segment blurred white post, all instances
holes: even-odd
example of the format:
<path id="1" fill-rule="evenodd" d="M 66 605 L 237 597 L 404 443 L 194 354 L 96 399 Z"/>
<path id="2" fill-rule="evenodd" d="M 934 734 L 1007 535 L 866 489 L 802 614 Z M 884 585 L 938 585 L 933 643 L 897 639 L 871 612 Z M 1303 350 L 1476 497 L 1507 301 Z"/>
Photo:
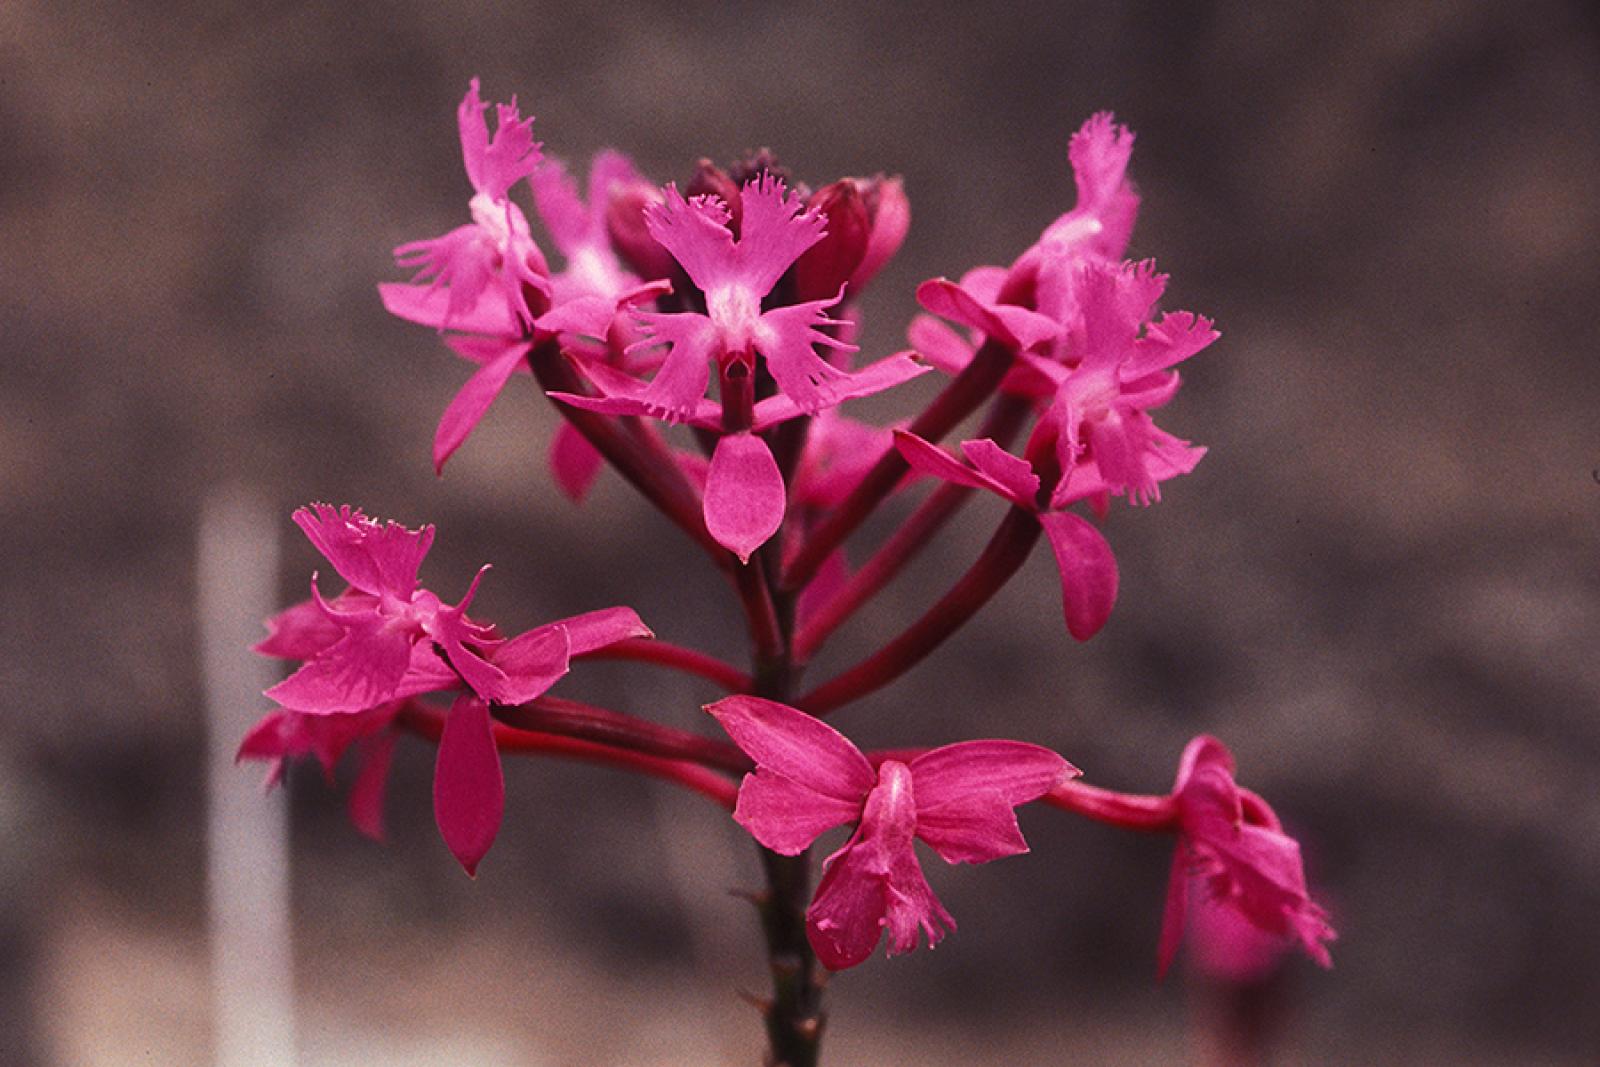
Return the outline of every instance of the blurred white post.
<path id="1" fill-rule="evenodd" d="M 262 795 L 260 765 L 238 768 L 233 761 L 240 739 L 269 704 L 260 693 L 277 679 L 270 663 L 247 650 L 264 635 L 261 621 L 275 610 L 279 523 L 252 494 L 237 488 L 215 490 L 203 506 L 198 537 L 197 613 L 207 714 L 208 894 L 214 1005 L 215 1067 L 286 1067 L 295 1061 L 287 808 L 283 791 Z"/>

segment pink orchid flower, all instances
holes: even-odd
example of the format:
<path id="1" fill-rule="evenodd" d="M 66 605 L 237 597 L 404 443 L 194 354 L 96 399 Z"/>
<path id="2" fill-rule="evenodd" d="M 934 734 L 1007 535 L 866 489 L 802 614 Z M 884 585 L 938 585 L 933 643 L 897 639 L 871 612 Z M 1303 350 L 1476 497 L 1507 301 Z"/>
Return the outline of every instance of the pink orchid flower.
<path id="1" fill-rule="evenodd" d="M 814 717 L 786 705 L 750 696 L 733 696 L 706 708 L 757 766 L 742 782 L 734 818 L 763 845 L 784 855 L 798 855 L 826 830 L 853 822 L 858 825 L 847 843 L 829 858 L 806 917 L 808 937 L 821 962 L 833 971 L 856 966 L 871 955 L 886 929 L 890 956 L 914 950 L 923 931 L 931 948 L 956 924 L 927 885 L 912 843 L 919 838 L 949 863 L 981 863 L 1029 851 L 1012 809 L 1038 797 L 1079 772 L 1049 749 L 1019 742 L 995 740 L 965 742 L 934 749 L 907 762 L 886 758 L 877 768 L 843 735 Z"/>
<path id="2" fill-rule="evenodd" d="M 649 301 L 667 289 L 665 283 L 642 284 L 621 269 L 605 238 L 602 209 L 582 206 L 558 165 L 544 161 L 531 135 L 531 119 L 521 119 L 515 104 L 497 106 L 497 130 L 490 136 L 476 78 L 457 112 L 465 165 L 475 193 L 470 203 L 474 221 L 433 240 L 408 243 L 395 250 L 399 265 L 419 268 L 411 284 L 385 283 L 378 286 L 385 309 L 401 319 L 461 334 L 447 340 L 461 357 L 480 365 L 446 408 L 436 431 L 432 452 L 436 473 L 467 439 L 514 373 L 529 373 L 525 358 L 539 338 L 565 334 L 605 338 L 620 308 Z M 568 260 L 566 269 L 554 277 L 521 209 L 508 198 L 511 186 L 531 176 L 543 218 Z M 590 195 L 636 176 L 625 158 L 612 153 L 596 161 Z M 582 467 L 588 456 L 563 461 Z M 573 454 L 570 441 L 562 452 L 563 457 Z"/>
<path id="3" fill-rule="evenodd" d="M 779 389 L 806 415 L 843 401 L 851 375 L 816 354 L 815 345 L 850 352 L 854 348 L 819 328 L 844 324 L 824 314 L 841 296 L 762 311 L 761 303 L 789 267 L 825 234 L 825 218 L 786 193 L 782 181 L 766 172 L 740 189 L 739 237 L 730 230 L 731 208 L 715 196 L 697 196 L 687 202 L 674 186 L 667 186 L 663 202 L 645 207 L 646 225 L 651 236 L 675 258 L 705 297 L 706 313 L 640 313 L 649 338 L 640 345 L 669 344 L 668 353 L 643 398 L 658 415 L 673 421 L 687 421 L 708 389 L 710 362 L 723 367 L 738 362 L 753 372 L 755 355 L 759 352 Z"/>
<path id="4" fill-rule="evenodd" d="M 1115 604 L 1118 584 L 1116 559 L 1103 535 L 1087 520 L 1052 503 L 1048 508 L 1039 506 L 1040 479 L 1032 464 L 1001 449 L 994 441 L 987 438 L 962 442 L 961 449 L 968 464 L 963 464 L 942 449 L 909 432 L 895 431 L 895 444 L 911 468 L 955 484 L 987 490 L 1021 508 L 1034 512 L 1052 549 L 1058 566 L 1066 626 L 1074 638 L 1085 642 L 1102 628 Z"/>
<path id="5" fill-rule="evenodd" d="M 1225 907 L 1279 944 L 1299 943 L 1308 956 L 1326 968 L 1332 965 L 1325 943 L 1337 938 L 1325 911 L 1310 899 L 1298 843 L 1284 832 L 1276 814 L 1260 796 L 1235 784 L 1233 759 L 1228 749 L 1217 739 L 1201 735 L 1184 750 L 1172 794 L 1178 813 L 1180 836 L 1172 868 L 1158 951 L 1158 975 L 1166 974 L 1182 942 L 1190 890 L 1199 886 L 1211 905 Z"/>
<path id="6" fill-rule="evenodd" d="M 288 712 L 258 726 L 247 755 L 271 759 L 313 751 L 328 766 L 356 737 L 385 730 L 390 720 L 375 710 L 420 693 L 463 689 L 445 723 L 435 774 L 435 813 L 446 844 L 471 874 L 496 835 L 504 805 L 503 779 L 492 736 L 489 703 L 520 704 L 537 698 L 568 672 L 571 657 L 628 638 L 652 635 L 630 608 L 604 609 L 541 626 L 504 640 L 493 627 L 471 620 L 464 612 L 484 571 L 480 571 L 460 604 L 447 607 L 436 594 L 418 587 L 417 571 L 434 538 L 433 526 L 413 531 L 394 523 L 379 523 L 350 508 L 318 504 L 297 511 L 293 519 L 351 587 L 331 601 L 323 598 L 313 576 L 311 599 L 269 620 L 269 637 L 255 648 L 263 654 L 305 660 L 293 675 L 265 692 Z M 366 717 L 323 727 L 314 718 L 348 719 L 359 713 Z M 366 809 L 355 816 L 358 825 L 377 825 Z"/>
<path id="7" fill-rule="evenodd" d="M 415 282 L 432 281 L 428 288 L 444 297 L 439 328 L 458 327 L 473 333 L 480 319 L 509 316 L 525 323 L 533 319 L 523 286 L 548 293 L 548 265 L 531 235 L 525 214 L 508 197 L 509 188 L 535 171 L 540 161 L 540 145 L 531 138 L 532 118 L 522 119 L 515 103 L 497 105 L 496 131 L 490 135 L 477 79 L 473 79 L 458 109 L 458 124 L 465 166 L 474 194 L 469 204 L 474 221 L 436 238 L 400 245 L 394 252 L 401 266 L 417 268 Z"/>
<path id="8" fill-rule="evenodd" d="M 1080 271 L 1081 326 L 1073 332 L 1071 347 L 1076 349 L 1071 367 L 1051 360 L 1027 358 L 1039 373 L 1057 385 L 1035 435 L 1053 436 L 1062 476 L 1052 495 L 1052 506 L 1059 507 L 1080 499 L 1118 495 L 1143 506 L 1160 499 L 1160 482 L 1192 471 L 1206 452 L 1156 427 L 1147 412 L 1165 405 L 1176 393 L 1181 381 L 1172 367 L 1207 347 L 1220 336 L 1210 320 L 1186 311 L 1169 312 L 1156 322 L 1148 322 L 1152 306 L 1164 290 L 1168 279 L 1149 262 L 1086 266 Z"/>

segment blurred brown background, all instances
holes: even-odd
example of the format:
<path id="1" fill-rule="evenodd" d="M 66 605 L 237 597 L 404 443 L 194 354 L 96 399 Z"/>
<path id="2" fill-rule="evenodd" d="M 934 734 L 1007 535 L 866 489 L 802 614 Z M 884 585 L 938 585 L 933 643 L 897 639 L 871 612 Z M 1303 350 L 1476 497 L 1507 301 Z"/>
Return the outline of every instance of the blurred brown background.
<path id="1" fill-rule="evenodd" d="M 838 720 L 864 743 L 933 743 L 987 733 L 1051 743 L 1104 785 L 1163 790 L 1188 736 L 1216 732 L 1305 843 L 1311 875 L 1342 933 L 1331 974 L 1295 961 L 1282 1062 L 1591 1063 L 1600 1043 L 1600 533 L 1600 368 L 1593 322 L 1600 269 L 1600 19 L 1585 2 L 1320 4 L 750 5 L 741 15 L 701 4 L 87 3 L 6 0 L 0 7 L 0 584 L 0 1065 L 208 1062 L 211 1037 L 205 932 L 203 724 L 194 577 L 197 514 L 220 487 L 245 485 L 268 503 L 284 553 L 279 604 L 301 596 L 316 557 L 287 521 L 292 506 L 322 498 L 441 530 L 424 580 L 448 597 L 492 559 L 480 607 L 513 628 L 607 604 L 629 602 L 665 637 L 739 655 L 732 600 L 705 565 L 612 477 L 582 511 L 557 498 L 542 465 L 553 416 L 520 378 L 440 481 L 428 467 L 432 426 L 467 371 L 430 333 L 386 318 L 373 285 L 397 277 L 387 250 L 466 218 L 453 109 L 474 74 L 491 100 L 517 94 L 550 152 L 577 161 L 615 145 L 661 181 L 763 144 L 811 181 L 884 170 L 904 174 L 916 218 L 907 244 L 867 301 L 869 353 L 899 346 L 917 280 L 1011 257 L 1072 200 L 1065 140 L 1091 111 L 1111 107 L 1139 133 L 1132 173 L 1146 199 L 1133 247 L 1174 274 L 1167 304 L 1215 315 L 1225 339 L 1193 363 L 1163 425 L 1213 450 L 1155 509 L 1118 512 L 1107 530 L 1123 567 L 1123 597 L 1107 631 L 1083 647 L 1066 638 L 1045 557 L 933 660 Z M 462 876 L 437 838 L 428 808 L 429 750 L 413 743 L 395 768 L 387 850 L 358 838 L 315 772 L 292 776 L 299 1063 L 654 1064 L 756 1062 L 757 1023 L 731 992 L 764 984 L 753 917 L 723 890 L 758 878 L 738 829 L 699 802 L 598 769 L 522 762 L 511 768 L 508 825 L 475 884 Z M 1169 846 L 1030 809 L 1031 858 L 930 874 L 963 929 L 936 952 L 869 964 L 835 981 L 831 1062 L 1173 1062 L 1192 1054 L 1183 982 L 1150 982 Z M 921 610 L 941 572 L 970 561 L 995 514 L 981 505 L 829 651 L 834 665 Z M 696 727 L 709 692 L 641 667 L 594 667 L 566 690 Z"/>

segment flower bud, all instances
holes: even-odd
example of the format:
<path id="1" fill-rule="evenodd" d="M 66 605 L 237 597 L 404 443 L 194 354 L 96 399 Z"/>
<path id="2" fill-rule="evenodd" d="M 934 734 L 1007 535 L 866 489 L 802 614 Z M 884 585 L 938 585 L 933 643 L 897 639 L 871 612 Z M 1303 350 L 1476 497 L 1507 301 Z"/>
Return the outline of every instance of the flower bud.
<path id="1" fill-rule="evenodd" d="M 894 255 L 902 244 L 910 225 L 910 207 L 900 177 L 886 178 L 879 174 L 871 179 L 853 179 L 862 198 L 870 224 L 870 232 L 864 254 L 848 279 L 851 291 L 859 292 Z"/>
<path id="2" fill-rule="evenodd" d="M 613 190 L 605 210 L 606 227 L 613 247 L 628 266 L 641 277 L 649 280 L 675 277 L 678 268 L 675 260 L 648 232 L 643 211 L 649 204 L 661 202 L 661 191 L 646 183 L 641 182 Z"/>
<path id="3" fill-rule="evenodd" d="M 795 300 L 802 302 L 830 298 L 836 295 L 843 284 L 852 279 L 869 247 L 870 221 L 867 207 L 855 181 L 843 178 L 825 187 L 810 197 L 807 207 L 827 217 L 826 235 L 802 255 L 794 265 Z"/>
<path id="4" fill-rule="evenodd" d="M 709 159 L 703 158 L 698 162 L 696 172 L 685 187 L 685 196 L 689 198 L 706 195 L 713 195 L 719 198 L 730 213 L 729 228 L 736 240 L 739 236 L 742 208 L 739 184 L 725 171 Z"/>

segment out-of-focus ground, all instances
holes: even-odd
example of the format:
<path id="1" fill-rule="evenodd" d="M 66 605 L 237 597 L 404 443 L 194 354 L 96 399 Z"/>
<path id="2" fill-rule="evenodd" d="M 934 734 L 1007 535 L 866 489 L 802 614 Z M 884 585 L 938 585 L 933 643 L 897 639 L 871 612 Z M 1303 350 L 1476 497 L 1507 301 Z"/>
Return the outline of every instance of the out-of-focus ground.
<path id="1" fill-rule="evenodd" d="M 869 353 L 898 346 L 917 280 L 1011 258 L 1072 200 L 1065 140 L 1089 112 L 1110 107 L 1139 132 L 1133 172 L 1146 200 L 1133 248 L 1174 274 L 1167 303 L 1216 316 L 1225 339 L 1194 362 L 1162 425 L 1212 448 L 1203 465 L 1145 513 L 1120 508 L 1107 530 L 1122 565 L 1122 599 L 1107 631 L 1080 647 L 1061 631 L 1053 568 L 1042 558 L 934 660 L 838 719 L 866 744 L 935 743 L 983 733 L 1053 744 L 1104 785 L 1160 791 L 1190 735 L 1215 732 L 1304 842 L 1311 876 L 1342 934 L 1331 974 L 1295 963 L 1280 1063 L 1590 1063 L 1600 1040 L 1600 475 L 1600 352 L 1593 323 L 1600 272 L 1600 17 L 1575 3 L 1210 4 L 707 7 L 703 5 L 86 3 L 9 0 L 0 6 L 0 686 L 0 1065 L 206 1062 L 211 1037 L 204 927 L 202 724 L 194 576 L 197 514 L 219 487 L 246 484 L 281 516 L 286 604 L 319 561 L 286 521 L 295 504 L 323 498 L 441 530 L 424 576 L 446 596 L 492 559 L 479 608 L 511 627 L 626 601 L 668 638 L 738 655 L 732 600 L 707 567 L 613 478 L 579 511 L 554 494 L 542 463 L 554 417 L 521 379 L 439 481 L 427 462 L 433 423 L 467 372 L 430 333 L 384 317 L 373 284 L 398 277 L 387 250 L 466 219 L 453 109 L 473 74 L 493 100 L 517 93 L 549 151 L 578 161 L 613 144 L 662 181 L 763 143 L 811 180 L 882 170 L 903 173 L 915 210 L 911 239 L 867 300 Z M 428 809 L 429 751 L 401 750 L 385 850 L 357 837 L 314 772 L 292 776 L 300 1063 L 659 1064 L 754 1063 L 758 1028 L 733 991 L 764 984 L 752 915 L 723 889 L 757 881 L 752 849 L 706 805 L 595 768 L 517 763 L 506 829 L 475 883 L 463 878 L 438 840 Z M 869 964 L 836 980 L 828 1050 L 835 1063 L 1172 1062 L 1190 1054 L 1184 984 L 1150 982 L 1169 846 L 1029 809 L 1030 858 L 930 873 L 962 929 L 936 952 Z M 995 512 L 980 505 L 844 636 L 828 664 L 908 620 L 979 547 Z M 709 692 L 640 667 L 595 667 L 571 690 L 692 727 Z"/>

